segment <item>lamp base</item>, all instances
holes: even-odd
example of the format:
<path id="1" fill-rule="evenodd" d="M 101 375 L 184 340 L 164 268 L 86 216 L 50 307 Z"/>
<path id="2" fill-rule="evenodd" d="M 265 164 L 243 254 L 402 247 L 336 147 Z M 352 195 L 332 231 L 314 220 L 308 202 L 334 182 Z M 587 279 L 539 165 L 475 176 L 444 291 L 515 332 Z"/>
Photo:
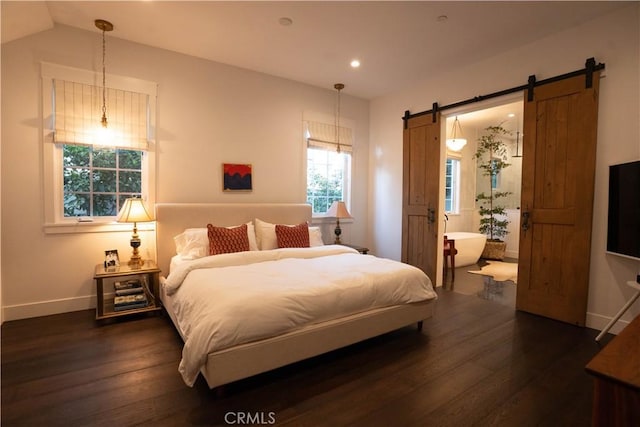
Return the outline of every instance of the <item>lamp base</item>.
<path id="1" fill-rule="evenodd" d="M 340 235 L 341 235 L 341 231 L 339 219 L 337 219 L 336 223 L 336 227 L 334 231 L 335 236 L 335 240 L 334 243 L 337 244 L 341 244 Z"/>
<path id="2" fill-rule="evenodd" d="M 134 232 L 130 241 L 130 244 L 133 249 L 133 252 L 128 264 L 131 268 L 140 268 L 143 264 L 143 262 L 138 249 L 141 245 L 141 241 L 137 233 L 137 227 L 134 222 Z"/>
<path id="3" fill-rule="evenodd" d="M 144 262 L 140 256 L 132 256 L 130 260 L 128 261 L 128 265 L 132 268 L 141 268 L 144 264 Z"/>

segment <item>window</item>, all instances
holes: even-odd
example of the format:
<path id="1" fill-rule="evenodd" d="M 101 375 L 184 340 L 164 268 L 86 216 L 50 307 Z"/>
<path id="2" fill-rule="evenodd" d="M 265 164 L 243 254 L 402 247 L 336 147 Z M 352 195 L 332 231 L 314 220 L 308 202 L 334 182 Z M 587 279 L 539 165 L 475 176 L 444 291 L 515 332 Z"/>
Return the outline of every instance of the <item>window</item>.
<path id="1" fill-rule="evenodd" d="M 445 213 L 459 213 L 460 183 L 460 160 L 455 158 L 448 157 L 446 161 L 445 174 Z"/>
<path id="2" fill-rule="evenodd" d="M 339 145 L 336 141 L 335 133 L 335 126 L 317 122 L 305 122 L 307 150 L 307 201 L 313 208 L 313 214 L 325 214 L 333 202 L 343 200 L 349 207 L 350 201 L 351 172 L 352 156 L 352 142 L 351 129 L 340 127 Z"/>
<path id="3" fill-rule="evenodd" d="M 501 161 L 500 159 L 492 159 L 491 162 L 491 189 L 494 190 L 499 188 L 501 179 L 500 178 L 500 169 L 502 168 Z"/>
<path id="4" fill-rule="evenodd" d="M 103 217 L 116 216 L 126 197 L 142 197 L 142 168 L 144 151 L 109 148 L 98 148 L 93 146 L 64 144 L 62 149 L 63 155 L 64 202 L 63 203 L 64 217 Z"/>
<path id="5" fill-rule="evenodd" d="M 309 147 L 307 150 L 307 202 L 312 205 L 314 214 L 316 213 L 321 214 L 326 212 L 334 201 L 346 200 L 347 198 L 350 175 L 351 154 Z"/>
<path id="6" fill-rule="evenodd" d="M 102 87 L 94 85 L 98 78 L 94 72 L 46 63 L 42 63 L 44 135 L 45 232 L 109 231 L 118 229 L 114 221 L 124 200 L 129 197 L 142 197 L 150 207 L 155 201 L 154 185 L 155 179 L 154 148 L 152 131 L 155 127 L 156 84 L 127 77 L 107 76 L 106 98 L 108 126 L 105 130 L 99 125 L 102 112 Z"/>

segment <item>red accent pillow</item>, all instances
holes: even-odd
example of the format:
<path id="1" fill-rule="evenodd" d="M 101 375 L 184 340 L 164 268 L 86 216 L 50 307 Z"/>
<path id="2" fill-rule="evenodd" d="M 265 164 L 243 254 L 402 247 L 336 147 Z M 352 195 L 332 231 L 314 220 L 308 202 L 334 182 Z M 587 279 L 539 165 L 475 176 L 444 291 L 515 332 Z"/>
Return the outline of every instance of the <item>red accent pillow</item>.
<path id="1" fill-rule="evenodd" d="M 294 226 L 282 225 L 278 224 L 275 226 L 278 248 L 297 248 L 310 247 L 309 231 L 307 223 L 303 223 Z"/>
<path id="2" fill-rule="evenodd" d="M 213 255 L 246 251 L 250 250 L 246 224 L 234 228 L 218 227 L 214 226 L 211 224 L 207 224 L 209 244 L 209 255 Z"/>

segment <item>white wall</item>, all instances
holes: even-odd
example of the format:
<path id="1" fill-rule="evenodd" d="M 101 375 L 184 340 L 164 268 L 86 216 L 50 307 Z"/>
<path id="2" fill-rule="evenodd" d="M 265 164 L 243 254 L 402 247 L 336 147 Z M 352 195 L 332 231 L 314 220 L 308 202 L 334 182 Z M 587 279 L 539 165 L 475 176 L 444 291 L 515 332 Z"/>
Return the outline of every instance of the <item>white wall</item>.
<path id="1" fill-rule="evenodd" d="M 270 76 L 120 40 L 110 37 L 107 42 L 107 73 L 158 82 L 157 123 L 157 202 L 302 202 L 306 200 L 304 168 L 305 149 L 302 138 L 302 113 L 312 111 L 330 116 L 334 115 L 335 89 L 314 87 Z M 41 125 L 40 61 L 97 71 L 101 70 L 101 39 L 99 33 L 58 26 L 51 30 L 2 45 L 2 250 L 1 279 L 5 320 L 83 309 L 95 306 L 94 266 L 103 261 L 104 249 L 117 249 L 128 260 L 130 232 L 102 233 L 45 234 L 43 230 L 43 193 Z M 352 212 L 355 220 L 344 224 L 344 241 L 367 245 L 368 143 L 368 102 L 348 95 L 348 86 L 342 96 L 341 112 L 344 119 L 355 123 Z M 231 194 L 222 192 L 221 166 L 223 162 L 253 163 L 254 189 L 251 193 Z M 141 232 L 142 256 L 153 258 L 155 249 L 153 231 Z"/>
<path id="2" fill-rule="evenodd" d="M 594 57 L 607 65 L 600 85 L 598 139 L 590 282 L 587 325 L 600 330 L 634 292 L 624 284 L 629 280 L 634 280 L 640 268 L 638 262 L 605 254 L 606 237 L 608 164 L 640 159 L 640 86 L 639 82 L 640 70 L 640 3 L 634 2 L 627 7 L 587 23 L 466 67 L 449 70 L 445 74 L 426 76 L 422 84 L 404 90 L 372 101 L 370 117 L 370 168 L 370 240 L 378 255 L 400 260 L 401 252 L 401 229 L 402 193 L 396 189 L 402 187 L 402 116 L 405 110 L 416 112 L 429 110 L 433 102 L 445 105 L 479 95 L 525 84 L 529 75 L 535 74 L 538 80 L 582 68 L 587 58 Z M 640 304 L 635 304 L 623 319 L 628 321 L 640 313 Z"/>

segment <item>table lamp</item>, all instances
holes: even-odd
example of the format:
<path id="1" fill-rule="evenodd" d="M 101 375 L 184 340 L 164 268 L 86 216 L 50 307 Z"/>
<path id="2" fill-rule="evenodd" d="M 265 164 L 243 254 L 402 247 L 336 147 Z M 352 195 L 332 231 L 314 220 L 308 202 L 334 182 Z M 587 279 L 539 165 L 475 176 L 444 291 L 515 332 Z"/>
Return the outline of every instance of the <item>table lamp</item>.
<path id="1" fill-rule="evenodd" d="M 138 251 L 141 241 L 137 232 L 137 223 L 153 221 L 153 217 L 148 212 L 141 198 L 128 198 L 125 201 L 117 217 L 117 222 L 126 223 L 133 223 L 133 233 L 130 244 L 133 249 L 133 253 L 128 263 L 129 266 L 134 267 L 140 267 L 143 263 Z"/>
<path id="2" fill-rule="evenodd" d="M 334 232 L 336 236 L 334 244 L 341 244 L 340 237 L 341 234 L 340 221 L 341 218 L 353 218 L 349 212 L 346 207 L 345 203 L 342 201 L 334 201 L 329 209 L 326 214 L 328 217 L 332 217 L 336 218 L 336 227 Z"/>

